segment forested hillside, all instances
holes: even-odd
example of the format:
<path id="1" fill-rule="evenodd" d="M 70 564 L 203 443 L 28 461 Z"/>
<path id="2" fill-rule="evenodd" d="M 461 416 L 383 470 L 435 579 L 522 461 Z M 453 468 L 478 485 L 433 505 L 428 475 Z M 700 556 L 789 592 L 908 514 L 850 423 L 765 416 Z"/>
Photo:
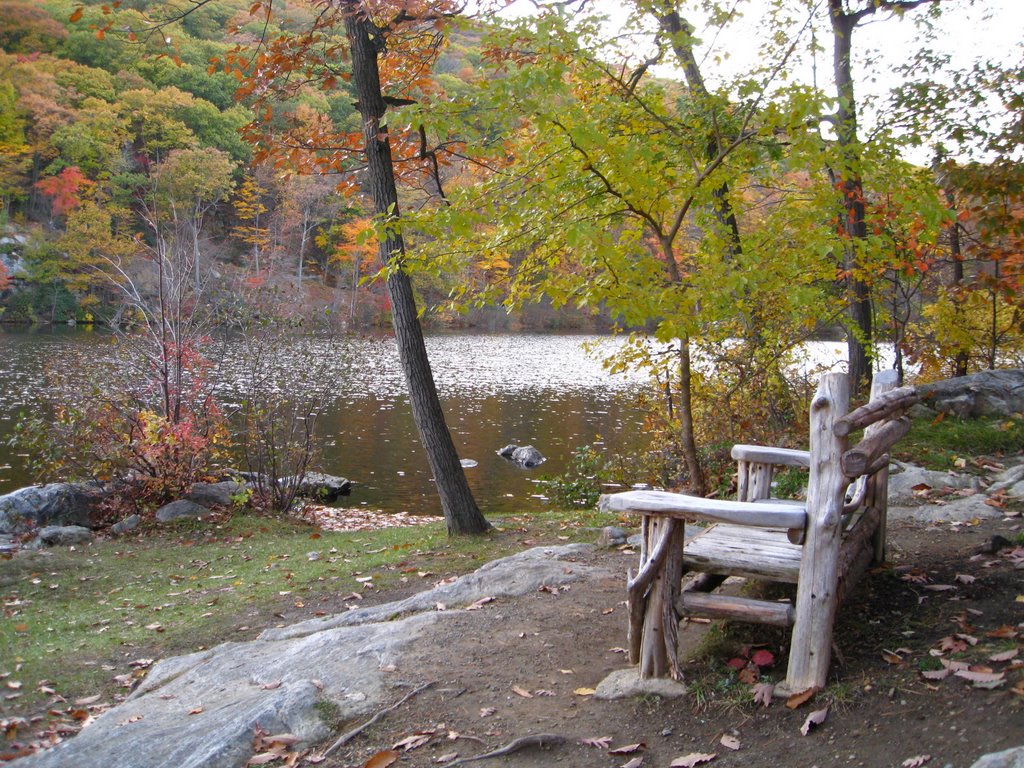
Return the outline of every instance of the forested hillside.
<path id="1" fill-rule="evenodd" d="M 239 303 L 297 316 L 330 311 L 338 325 L 354 328 L 388 324 L 388 306 L 381 284 L 369 279 L 380 269 L 369 216 L 359 196 L 338 191 L 349 170 L 282 164 L 254 151 L 252 99 L 237 93 L 242 72 L 221 65 L 233 51 L 243 58 L 257 51 L 262 40 L 307 28 L 317 16 L 316 3 L 296 2 L 270 18 L 244 0 L 213 3 L 151 34 L 141 34 L 167 7 L 156 0 L 111 5 L 16 0 L 4 3 L 0 32 L 0 323 L 120 320 L 126 276 L 144 281 L 146 266 L 160 249 L 179 249 L 190 253 L 190 278 L 207 304 L 230 309 Z M 274 113 L 300 121 L 313 136 L 359 131 L 359 120 L 347 81 L 338 77 L 333 84 L 308 83 L 272 105 Z M 554 313 L 547 306 L 512 319 L 500 308 L 461 316 L 442 309 L 450 289 L 463 279 L 459 272 L 420 277 L 417 285 L 430 322 L 498 326 L 580 324 L 584 313 Z M 434 66 L 439 87 L 457 92 L 480 64 L 479 34 L 461 33 L 441 53 Z M 259 129 L 271 133 L 285 130 L 284 119 L 271 120 Z"/>

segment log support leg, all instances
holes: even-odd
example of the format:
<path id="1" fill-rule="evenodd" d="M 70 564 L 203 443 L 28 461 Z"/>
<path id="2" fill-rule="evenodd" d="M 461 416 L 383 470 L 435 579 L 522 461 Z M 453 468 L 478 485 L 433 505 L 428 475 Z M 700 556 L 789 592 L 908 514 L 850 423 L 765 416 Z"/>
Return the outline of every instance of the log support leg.
<path id="1" fill-rule="evenodd" d="M 676 601 L 680 593 L 683 568 L 684 525 L 681 521 L 653 516 L 646 516 L 643 527 L 645 539 L 642 551 L 640 570 L 635 578 L 630 578 L 628 586 L 630 622 L 630 661 L 639 664 L 639 673 L 641 678 L 662 677 L 681 678 L 677 655 L 679 617 L 676 610 Z"/>

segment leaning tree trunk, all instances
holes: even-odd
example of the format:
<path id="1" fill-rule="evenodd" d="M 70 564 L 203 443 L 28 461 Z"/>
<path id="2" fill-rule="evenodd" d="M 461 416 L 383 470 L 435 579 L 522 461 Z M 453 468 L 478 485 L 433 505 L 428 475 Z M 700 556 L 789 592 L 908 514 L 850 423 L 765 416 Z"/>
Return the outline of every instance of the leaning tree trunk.
<path id="1" fill-rule="evenodd" d="M 476 505 L 446 424 L 429 363 L 410 279 L 404 268 L 404 241 L 397 227 L 390 224 L 380 237 L 379 255 L 390 270 L 387 284 L 400 359 L 407 384 L 414 419 L 435 479 L 449 534 L 481 533 L 491 528 Z M 399 217 L 398 200 L 390 144 L 386 127 L 380 124 L 387 108 L 381 91 L 378 58 L 384 43 L 383 33 L 361 9 L 356 0 L 345 0 L 345 25 L 352 56 L 352 79 L 363 124 L 367 163 L 366 176 L 376 215 L 395 223 Z"/>
<path id="2" fill-rule="evenodd" d="M 849 286 L 849 327 L 847 331 L 851 395 L 855 395 L 871 384 L 871 364 L 869 352 L 872 342 L 872 307 L 869 287 L 860 274 L 861 265 L 857 256 L 858 244 L 866 243 L 867 237 L 863 183 L 860 173 L 860 151 L 857 145 L 857 124 L 851 63 L 852 34 L 857 22 L 857 16 L 844 12 L 841 0 L 830 0 L 830 15 L 832 23 L 834 52 L 833 65 L 838 98 L 836 132 L 841 155 L 840 184 L 844 214 L 843 229 L 846 237 L 843 264 Z"/>

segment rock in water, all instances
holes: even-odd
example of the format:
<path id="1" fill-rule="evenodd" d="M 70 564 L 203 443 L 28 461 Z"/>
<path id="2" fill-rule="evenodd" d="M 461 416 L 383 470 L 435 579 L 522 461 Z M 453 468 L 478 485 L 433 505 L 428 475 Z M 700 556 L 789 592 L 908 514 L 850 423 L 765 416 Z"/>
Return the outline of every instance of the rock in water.
<path id="1" fill-rule="evenodd" d="M 511 461 L 522 468 L 531 468 L 537 466 L 546 460 L 544 456 L 535 448 L 531 445 L 523 446 L 518 446 L 511 444 L 506 446 L 497 452 L 497 454 Z"/>

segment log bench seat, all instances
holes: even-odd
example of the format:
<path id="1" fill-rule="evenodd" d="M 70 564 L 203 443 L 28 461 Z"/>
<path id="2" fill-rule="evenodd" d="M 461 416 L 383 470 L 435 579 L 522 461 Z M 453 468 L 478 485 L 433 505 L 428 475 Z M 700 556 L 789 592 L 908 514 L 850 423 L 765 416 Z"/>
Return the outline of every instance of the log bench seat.
<path id="1" fill-rule="evenodd" d="M 682 677 L 677 655 L 679 621 L 688 616 L 735 619 L 792 628 L 786 680 L 776 688 L 780 694 L 824 687 L 829 667 L 835 614 L 844 595 L 870 563 L 884 560 L 888 480 L 889 448 L 909 430 L 909 421 L 903 414 L 918 398 L 912 387 L 897 388 L 895 371 L 876 373 L 869 402 L 848 414 L 849 389 L 845 374 L 825 374 L 810 405 L 810 451 L 739 445 L 731 453 L 738 464 L 737 501 L 709 499 L 661 491 L 630 491 L 602 496 L 601 509 L 639 515 L 642 535 L 639 569 L 626 577 L 629 612 L 629 654 L 641 677 Z M 795 602 L 758 600 L 713 593 L 729 575 L 797 585 Z M 770 499 L 775 466 L 808 467 L 809 481 L 805 501 Z M 855 447 L 847 448 L 849 433 L 864 428 L 864 437 Z M 686 524 L 695 521 L 709 525 L 686 538 Z M 683 587 L 683 575 L 698 574 Z"/>

